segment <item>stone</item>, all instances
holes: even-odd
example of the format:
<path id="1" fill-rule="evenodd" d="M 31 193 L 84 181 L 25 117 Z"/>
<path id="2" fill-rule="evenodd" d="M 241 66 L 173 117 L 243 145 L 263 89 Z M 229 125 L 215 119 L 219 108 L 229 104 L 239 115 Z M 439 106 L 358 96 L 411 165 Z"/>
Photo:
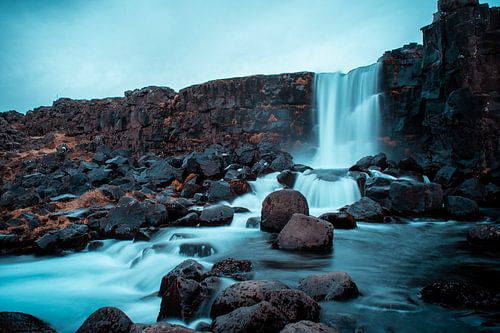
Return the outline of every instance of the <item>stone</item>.
<path id="1" fill-rule="evenodd" d="M 333 246 L 333 225 L 330 223 L 323 220 L 301 214 L 294 214 L 279 234 L 274 244 L 278 249 L 287 250 L 312 251 L 324 251 L 331 250 Z"/>
<path id="2" fill-rule="evenodd" d="M 279 332 L 288 322 L 285 316 L 274 306 L 267 302 L 260 302 L 260 303 L 250 306 L 241 307 L 227 314 L 217 317 L 212 324 L 212 329 L 214 333 L 237 333 L 268 333 Z"/>
<path id="3" fill-rule="evenodd" d="M 171 277 L 169 280 L 169 285 L 165 292 L 162 295 L 162 301 L 160 307 L 160 311 L 157 320 L 158 322 L 166 318 L 171 317 L 179 318 L 188 322 L 192 320 L 196 314 L 196 313 L 201 302 L 199 295 L 201 294 L 201 290 L 199 282 L 181 277 Z"/>
<path id="4" fill-rule="evenodd" d="M 335 229 L 354 229 L 358 226 L 357 225 L 356 221 L 353 216 L 348 213 L 344 212 L 340 212 L 336 213 L 326 213 L 319 216 L 319 219 L 326 221 L 332 224 Z"/>
<path id="5" fill-rule="evenodd" d="M 349 214 L 354 217 L 356 221 L 375 222 L 382 222 L 384 217 L 383 211 L 381 205 L 375 201 L 366 197 L 364 197 L 352 204 L 344 207 L 340 211 L 340 212 Z"/>
<path id="6" fill-rule="evenodd" d="M 262 203 L 261 216 L 261 225 L 260 223 L 261 230 L 269 232 L 280 232 L 289 221 L 293 214 L 297 213 L 307 215 L 309 215 L 309 207 L 306 199 L 300 192 L 289 189 L 285 189 L 283 190 L 275 191 L 267 196 Z"/>
<path id="7" fill-rule="evenodd" d="M 169 273 L 163 277 L 158 295 L 163 296 L 169 287 L 169 281 L 171 278 L 182 277 L 186 279 L 191 279 L 197 281 L 201 281 L 203 277 L 203 273 L 204 267 L 196 261 L 191 259 L 187 259 L 178 265 L 173 269 Z"/>
<path id="8" fill-rule="evenodd" d="M 282 172 L 280 171 L 289 170 L 293 167 L 293 158 L 289 153 L 285 152 L 279 152 L 276 158 L 271 162 L 270 167 L 273 171 Z"/>
<path id="9" fill-rule="evenodd" d="M 199 243 L 184 243 L 180 245 L 179 250 L 179 254 L 182 255 L 190 257 L 207 257 L 217 253 L 217 252 L 214 247 L 210 244 L 205 242 Z"/>
<path id="10" fill-rule="evenodd" d="M 145 200 L 142 204 L 142 209 L 143 207 L 146 223 L 149 226 L 157 227 L 166 224 L 168 221 L 168 215 L 167 210 L 165 205 L 149 200 Z"/>
<path id="11" fill-rule="evenodd" d="M 200 216 L 200 226 L 220 226 L 232 224 L 231 223 L 234 216 L 234 210 L 232 207 L 224 205 L 215 205 L 204 208 Z"/>
<path id="12" fill-rule="evenodd" d="M 123 197 L 124 195 L 124 191 L 118 186 L 106 184 L 100 187 L 99 188 L 99 189 L 104 196 L 113 201 L 117 201 Z"/>
<path id="13" fill-rule="evenodd" d="M 118 309 L 113 307 L 104 307 L 97 310 L 90 315 L 77 330 L 76 333 L 129 333 L 131 327 L 133 323 L 129 317 L 125 313 Z"/>
<path id="14" fill-rule="evenodd" d="M 440 12 L 450 12 L 455 10 L 461 7 L 473 5 L 477 5 L 479 4 L 479 0 L 438 0 L 438 8 Z"/>
<path id="15" fill-rule="evenodd" d="M 265 300 L 265 293 L 270 291 L 277 290 L 288 289 L 288 286 L 281 282 L 276 280 L 254 280 L 250 281 L 246 281 L 238 282 L 224 289 L 215 299 L 212 305 L 210 314 L 212 318 L 227 314 L 232 311 L 241 307 L 254 305 Z"/>
<path id="16" fill-rule="evenodd" d="M 447 187 L 454 185 L 458 180 L 459 176 L 458 168 L 450 166 L 445 166 L 438 170 L 438 171 L 434 179 L 435 182 Z"/>
<path id="17" fill-rule="evenodd" d="M 133 324 L 130 330 L 130 333 L 196 333 L 196 331 L 181 325 L 166 323 L 158 323 L 149 325 L 143 324 Z"/>
<path id="18" fill-rule="evenodd" d="M 481 218 L 482 214 L 480 212 L 479 207 L 476 202 L 470 199 L 458 196 L 448 196 L 445 201 L 445 208 L 448 216 L 454 219 L 461 220 L 473 220 Z"/>
<path id="19" fill-rule="evenodd" d="M 74 224 L 62 229 L 50 231 L 35 241 L 35 243 L 39 251 L 43 253 L 58 253 L 64 250 L 83 250 L 86 246 L 89 240 L 89 230 L 87 226 L 83 224 Z"/>
<path id="20" fill-rule="evenodd" d="M 122 197 L 117 205 L 110 210 L 108 215 L 107 220 L 103 226 L 103 231 L 107 236 L 119 239 L 133 239 L 133 234 L 146 224 L 146 218 L 144 210 L 140 202 L 130 197 Z"/>
<path id="21" fill-rule="evenodd" d="M 303 320 L 298 322 L 289 324 L 285 326 L 283 330 L 280 331 L 280 333 L 339 333 L 339 331 L 333 328 L 320 323 L 316 323 L 311 321 Z"/>
<path id="22" fill-rule="evenodd" d="M 465 197 L 480 203 L 484 202 L 487 196 L 487 192 L 486 188 L 477 178 L 473 177 L 464 181 L 456 190 L 454 194 L 460 196 Z"/>
<path id="23" fill-rule="evenodd" d="M 196 226 L 200 223 L 200 219 L 198 213 L 194 212 L 192 212 L 174 221 L 169 223 L 170 225 L 174 226 L 185 227 Z"/>
<path id="24" fill-rule="evenodd" d="M 358 297 L 359 293 L 357 286 L 349 275 L 344 272 L 334 272 L 330 273 L 308 276 L 300 281 L 298 289 L 303 291 L 317 301 L 328 300 L 345 300 Z"/>
<path id="25" fill-rule="evenodd" d="M 245 227 L 248 228 L 252 229 L 256 229 L 260 228 L 260 221 L 261 221 L 260 217 L 251 217 L 247 219 Z"/>
<path id="26" fill-rule="evenodd" d="M 420 214 L 431 214 L 442 209 L 443 205 L 443 197 L 441 185 L 434 183 L 427 184 L 408 180 L 399 180 L 391 183 L 388 198 L 390 209 L 395 212 L 401 214 L 419 215 Z"/>
<path id="27" fill-rule="evenodd" d="M 236 194 L 229 183 L 225 181 L 210 181 L 207 192 L 208 202 L 229 201 L 233 200 L 236 196 Z"/>
<path id="28" fill-rule="evenodd" d="M 31 315 L 19 312 L 0 312 L 0 332 L 5 333 L 24 333 L 22 332 L 31 333 L 55 333 L 57 332 L 46 323 L 39 319 Z"/>
<path id="29" fill-rule="evenodd" d="M 500 228 L 498 225 L 490 224 L 486 224 L 482 225 L 479 225 L 469 229 L 467 237 L 469 244 L 480 247 L 487 248 L 496 249 L 500 249 Z"/>
<path id="30" fill-rule="evenodd" d="M 278 174 L 277 179 L 279 183 L 287 187 L 292 188 L 295 183 L 297 177 L 295 173 L 289 170 L 285 170 Z"/>
<path id="31" fill-rule="evenodd" d="M 248 260 L 240 260 L 231 258 L 227 258 L 216 262 L 212 267 L 208 275 L 213 276 L 222 277 L 226 277 L 241 281 L 247 280 L 251 277 L 251 273 L 253 269 L 252 261 Z"/>
<path id="32" fill-rule="evenodd" d="M 463 282 L 434 282 L 424 287 L 421 291 L 421 295 L 423 300 L 428 303 L 433 303 L 452 308 L 484 309 L 491 308 L 498 308 L 500 304 L 499 300 L 494 298 L 494 295 L 489 291 L 483 288 L 479 287 Z"/>
<path id="33" fill-rule="evenodd" d="M 371 165 L 374 165 L 372 164 L 373 160 L 373 156 L 366 156 L 359 160 L 352 166 L 350 167 L 349 171 L 357 171 L 366 172 Z"/>
<path id="34" fill-rule="evenodd" d="M 320 313 L 320 305 L 313 299 L 305 293 L 299 290 L 291 289 L 284 289 L 282 290 L 274 290 L 265 293 L 265 300 L 267 301 L 281 311 L 285 316 L 289 322 L 295 322 L 303 320 L 319 321 Z"/>

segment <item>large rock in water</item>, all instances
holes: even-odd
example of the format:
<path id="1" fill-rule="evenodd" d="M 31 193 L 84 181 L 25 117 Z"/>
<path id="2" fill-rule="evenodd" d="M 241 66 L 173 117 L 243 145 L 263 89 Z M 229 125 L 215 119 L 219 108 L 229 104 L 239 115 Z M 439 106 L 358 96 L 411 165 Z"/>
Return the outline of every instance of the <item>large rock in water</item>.
<path id="1" fill-rule="evenodd" d="M 334 272 L 330 273 L 309 276 L 303 279 L 299 283 L 299 289 L 303 291 L 317 301 L 326 300 L 344 300 L 359 297 L 359 291 L 357 286 L 349 275 L 344 272 Z"/>
<path id="2" fill-rule="evenodd" d="M 340 212 L 336 213 L 326 213 L 319 216 L 319 219 L 324 220 L 332 224 L 335 229 L 354 229 L 358 226 L 357 225 L 355 218 L 351 215 L 345 212 Z"/>
<path id="3" fill-rule="evenodd" d="M 250 306 L 265 300 L 265 293 L 271 291 L 286 289 L 290 288 L 280 281 L 272 280 L 254 280 L 252 281 L 245 281 L 236 283 L 223 290 L 217 297 L 212 305 L 211 312 L 211 316 L 214 318 L 228 313 L 238 308 L 245 306 Z"/>
<path id="4" fill-rule="evenodd" d="M 499 308 L 500 302 L 493 294 L 486 289 L 462 282 L 448 282 L 444 283 L 436 282 L 428 285 L 421 290 L 421 294 L 424 301 L 429 303 L 433 303 L 453 308 L 487 309 L 488 308 Z"/>
<path id="5" fill-rule="evenodd" d="M 57 332 L 47 324 L 41 320 L 31 315 L 23 313 L 17 312 L 0 312 L 0 333 L 55 333 Z"/>
<path id="6" fill-rule="evenodd" d="M 217 317 L 212 324 L 212 329 L 214 333 L 278 333 L 288 322 L 282 312 L 268 302 L 261 302 L 251 306 L 241 307 L 225 315 Z"/>
<path id="7" fill-rule="evenodd" d="M 219 226 L 228 225 L 232 222 L 234 215 L 234 208 L 224 205 L 215 205 L 204 208 L 200 216 L 200 225 L 205 226 Z"/>
<path id="8" fill-rule="evenodd" d="M 76 332 L 77 333 L 128 333 L 133 323 L 129 317 L 125 313 L 118 309 L 113 307 L 104 307 L 97 310 L 88 317 Z"/>
<path id="9" fill-rule="evenodd" d="M 289 189 L 276 191 L 268 195 L 262 203 L 261 216 L 261 230 L 269 232 L 280 232 L 290 219 L 293 214 L 297 213 L 307 215 L 309 215 L 309 207 L 306 199 L 300 192 Z"/>
<path id="10" fill-rule="evenodd" d="M 384 217 L 383 211 L 381 205 L 375 201 L 367 197 L 364 197 L 356 202 L 350 205 L 344 207 L 339 211 L 347 213 L 354 217 L 357 221 L 376 222 L 382 222 Z"/>
<path id="11" fill-rule="evenodd" d="M 500 227 L 497 225 L 490 224 L 488 225 L 479 225 L 472 228 L 468 231 L 467 239 L 470 244 L 476 246 L 495 249 L 500 249 Z"/>
<path id="12" fill-rule="evenodd" d="M 283 313 L 290 322 L 294 322 L 304 320 L 318 321 L 320 314 L 320 306 L 315 300 L 302 291 L 293 289 L 283 289 L 281 290 L 270 291 L 265 293 L 265 300 L 269 302 Z"/>
<path id="13" fill-rule="evenodd" d="M 434 183 L 429 183 L 429 184 L 408 180 L 399 180 L 391 183 L 389 193 L 389 208 L 396 213 L 416 215 L 423 214 L 429 214 L 441 210 L 443 206 L 443 197 L 441 185 Z"/>
<path id="14" fill-rule="evenodd" d="M 317 250 L 331 250 L 333 246 L 333 225 L 323 220 L 301 214 L 294 214 L 279 234 L 274 244 L 277 248 L 285 250 L 308 250 L 312 251 Z"/>
<path id="15" fill-rule="evenodd" d="M 281 333 L 339 333 L 339 331 L 333 328 L 320 323 L 316 323 L 311 321 L 304 320 L 299 322 L 287 324 L 284 329 L 279 332 Z"/>
<path id="16" fill-rule="evenodd" d="M 478 206 L 476 202 L 470 199 L 458 196 L 449 196 L 446 198 L 445 209 L 449 216 L 455 219 L 460 220 L 472 220 L 480 218 L 481 214 Z"/>

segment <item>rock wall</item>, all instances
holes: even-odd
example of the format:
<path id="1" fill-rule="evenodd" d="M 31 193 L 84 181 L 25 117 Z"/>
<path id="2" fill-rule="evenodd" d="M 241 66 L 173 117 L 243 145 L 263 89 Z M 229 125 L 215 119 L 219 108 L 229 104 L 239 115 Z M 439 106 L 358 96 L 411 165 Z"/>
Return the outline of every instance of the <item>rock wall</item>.
<path id="1" fill-rule="evenodd" d="M 28 113 L 21 124 L 30 136 L 42 136 L 56 130 L 85 140 L 95 140 L 109 145 L 113 148 L 127 148 L 137 152 L 162 152 L 170 154 L 183 153 L 203 148 L 214 143 L 232 146 L 245 142 L 257 143 L 265 138 L 280 143 L 285 147 L 293 146 L 300 140 L 309 136 L 312 125 L 309 114 L 313 73 L 300 73 L 262 76 L 264 75 L 212 81 L 186 88 L 177 93 L 170 88 L 158 87 L 150 87 L 126 92 L 125 97 L 87 100 L 58 99 L 51 107 L 40 107 Z"/>
<path id="2" fill-rule="evenodd" d="M 500 128 L 499 124 L 500 112 L 500 7 L 491 8 L 486 4 L 479 4 L 477 0 L 442 0 L 438 2 L 438 11 L 434 16 L 434 23 L 422 28 L 424 45 L 411 44 L 387 53 L 383 56 L 386 94 L 384 118 L 386 126 L 386 141 L 396 155 L 411 154 L 419 155 L 428 164 L 451 165 L 478 170 L 485 170 L 499 167 L 500 155 Z"/>

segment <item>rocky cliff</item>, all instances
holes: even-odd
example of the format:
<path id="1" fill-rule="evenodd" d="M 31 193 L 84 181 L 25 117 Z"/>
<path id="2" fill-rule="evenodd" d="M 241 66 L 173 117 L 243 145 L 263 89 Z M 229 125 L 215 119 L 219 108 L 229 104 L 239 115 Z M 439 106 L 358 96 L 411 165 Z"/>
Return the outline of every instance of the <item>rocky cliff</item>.
<path id="1" fill-rule="evenodd" d="M 17 120 L 17 126 L 30 136 L 44 136 L 52 132 L 60 132 L 78 139 L 82 142 L 92 141 L 106 144 L 114 149 L 126 148 L 136 152 L 150 152 L 173 154 L 179 154 L 203 148 L 214 143 L 233 146 L 245 142 L 257 143 L 265 138 L 289 147 L 295 144 L 297 140 L 308 137 L 312 126 L 309 114 L 313 76 L 312 72 L 248 77 L 212 81 L 183 89 L 177 93 L 170 88 L 160 87 L 151 87 L 125 92 L 125 97 L 88 100 L 59 99 L 50 107 L 41 107 L 30 112 L 23 118 Z"/>
<path id="2" fill-rule="evenodd" d="M 430 166 L 448 164 L 455 166 L 483 171 L 489 169 L 498 168 L 500 159 L 500 147 L 499 143 L 500 131 L 499 121 L 500 115 L 500 7 L 489 8 L 488 4 L 479 4 L 477 0 L 441 0 L 438 4 L 438 11 L 434 16 L 434 22 L 423 28 L 423 45 L 411 44 L 387 53 L 383 56 L 386 95 L 384 113 L 386 128 L 386 140 L 397 154 L 417 154 Z"/>

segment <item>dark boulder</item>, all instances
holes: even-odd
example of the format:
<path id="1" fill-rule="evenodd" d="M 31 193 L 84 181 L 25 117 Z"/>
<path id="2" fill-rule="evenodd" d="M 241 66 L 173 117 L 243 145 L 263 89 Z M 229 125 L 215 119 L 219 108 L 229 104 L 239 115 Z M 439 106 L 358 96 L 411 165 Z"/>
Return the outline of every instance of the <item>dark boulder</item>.
<path id="1" fill-rule="evenodd" d="M 167 210 L 165 205 L 149 200 L 145 200 L 142 204 L 145 216 L 147 226 L 159 227 L 158 226 L 166 224 L 168 220 L 168 215 Z"/>
<path id="2" fill-rule="evenodd" d="M 224 200 L 225 201 L 230 201 L 234 199 L 237 195 L 236 194 L 229 183 L 225 181 L 220 180 L 218 181 L 210 181 L 208 184 L 207 196 L 209 202 L 216 202 Z"/>
<path id="3" fill-rule="evenodd" d="M 333 246 L 333 225 L 330 223 L 323 220 L 301 214 L 294 214 L 279 234 L 274 244 L 278 248 L 284 250 L 318 251 L 322 251 L 331 250 Z"/>
<path id="4" fill-rule="evenodd" d="M 197 242 L 199 243 L 184 243 L 180 245 L 179 250 L 179 254 L 182 255 L 190 257 L 207 257 L 217 253 L 217 252 L 214 247 L 210 244 L 205 242 L 200 242 L 202 243 Z"/>
<path id="5" fill-rule="evenodd" d="M 456 190 L 454 194 L 460 196 L 468 198 L 477 202 L 481 204 L 485 201 L 487 194 L 486 188 L 477 178 L 473 177 L 464 181 Z"/>
<path id="6" fill-rule="evenodd" d="M 106 184 L 106 185 L 101 186 L 99 189 L 104 196 L 113 201 L 117 201 L 123 197 L 124 195 L 124 191 L 118 186 Z"/>
<path id="7" fill-rule="evenodd" d="M 407 180 L 399 180 L 391 183 L 389 193 L 389 208 L 393 211 L 400 214 L 420 215 L 421 214 L 430 214 L 441 211 L 443 205 L 443 197 L 441 185 L 434 183 L 425 184 L 425 183 Z"/>
<path id="8" fill-rule="evenodd" d="M 129 317 L 125 313 L 118 309 L 113 307 L 104 307 L 97 310 L 90 315 L 84 322 L 76 332 L 77 333 L 129 333 L 131 327 L 133 323 Z"/>
<path id="9" fill-rule="evenodd" d="M 309 215 L 309 207 L 306 199 L 300 192 L 289 189 L 285 189 L 283 190 L 275 191 L 267 196 L 262 203 L 261 216 L 261 230 L 269 232 L 280 232 L 289 221 L 293 214 L 297 213 L 307 215 Z"/>
<path id="10" fill-rule="evenodd" d="M 459 172 L 457 168 L 452 166 L 446 166 L 439 169 L 434 178 L 434 182 L 441 184 L 442 186 L 449 187 L 455 184 L 459 179 Z"/>
<path id="11" fill-rule="evenodd" d="M 371 165 L 374 157 L 372 156 L 366 156 L 357 161 L 354 165 L 350 167 L 349 171 L 355 171 L 366 172 Z"/>
<path id="12" fill-rule="evenodd" d="M 285 152 L 279 152 L 274 160 L 270 163 L 270 168 L 274 171 L 280 172 L 286 170 L 290 170 L 293 166 L 293 158 L 289 153 Z"/>
<path id="13" fill-rule="evenodd" d="M 31 315 L 23 313 L 17 312 L 0 312 L 0 332 L 3 333 L 55 333 L 57 332 L 47 324 L 41 320 Z"/>
<path id="14" fill-rule="evenodd" d="M 289 322 L 295 322 L 305 320 L 318 321 L 320 314 L 320 307 L 317 302 L 305 293 L 299 290 L 291 289 L 284 289 L 280 290 L 274 290 L 265 293 L 265 300 L 269 302 L 283 313 Z"/>
<path id="15" fill-rule="evenodd" d="M 364 197 L 352 204 L 344 207 L 340 210 L 340 212 L 349 214 L 354 217 L 356 221 L 377 222 L 382 222 L 384 217 L 383 210 L 381 205 L 375 201 L 366 197 Z"/>
<path id="16" fill-rule="evenodd" d="M 467 239 L 470 244 L 475 246 L 494 249 L 500 249 L 500 227 L 497 225 L 489 224 L 487 225 L 479 225 L 472 228 L 468 231 Z"/>
<path id="17" fill-rule="evenodd" d="M 196 331 L 187 327 L 180 325 L 167 323 L 163 323 L 149 324 L 133 324 L 130 330 L 130 333 L 196 333 Z"/>
<path id="18" fill-rule="evenodd" d="M 357 226 L 356 221 L 353 216 L 348 213 L 344 212 L 339 212 L 337 213 L 326 213 L 319 216 L 319 219 L 326 221 L 332 224 L 335 229 L 355 229 Z"/>
<path id="19" fill-rule="evenodd" d="M 41 237 L 35 242 L 40 252 L 45 253 L 58 253 L 64 250 L 83 250 L 86 246 L 89 240 L 89 230 L 87 226 L 83 224 L 73 224 L 65 228 L 58 230 L 50 231 Z"/>
<path id="20" fill-rule="evenodd" d="M 211 312 L 211 317 L 214 318 L 228 313 L 240 307 L 254 305 L 261 301 L 265 301 L 265 293 L 270 291 L 277 290 L 288 289 L 288 286 L 279 281 L 273 280 L 253 280 L 251 281 L 245 281 L 236 283 L 228 287 L 217 296 L 212 305 Z"/>
<path id="21" fill-rule="evenodd" d="M 200 219 L 198 213 L 194 212 L 192 212 L 174 221 L 169 223 L 169 225 L 173 226 L 186 227 L 196 226 L 200 223 Z"/>
<path id="22" fill-rule="evenodd" d="M 328 300 L 344 300 L 359 297 L 359 292 L 357 286 L 349 275 L 344 272 L 334 272 L 325 274 L 313 275 L 300 280 L 298 289 L 303 291 L 317 301 Z"/>
<path id="23" fill-rule="evenodd" d="M 281 184 L 292 189 L 294 185 L 297 177 L 297 176 L 295 173 L 289 170 L 286 170 L 277 175 L 277 181 Z"/>
<path id="24" fill-rule="evenodd" d="M 458 196 L 448 196 L 445 201 L 445 208 L 447 213 L 451 218 L 459 220 L 472 220 L 481 218 L 481 214 L 478 206 L 476 202 L 470 199 Z"/>
<path id="25" fill-rule="evenodd" d="M 247 219 L 245 227 L 248 228 L 252 229 L 256 229 L 260 228 L 260 224 L 261 218 L 259 217 L 251 217 Z"/>
<path id="26" fill-rule="evenodd" d="M 339 333 L 339 331 L 331 327 L 327 326 L 323 324 L 304 320 L 296 323 L 291 323 L 285 326 L 283 330 L 280 331 L 280 333 Z"/>
<path id="27" fill-rule="evenodd" d="M 102 230 L 106 236 L 121 239 L 133 239 L 133 234 L 146 224 L 146 218 L 144 209 L 140 202 L 133 198 L 129 197 L 124 197 L 119 200 L 117 205 L 110 210 L 106 221 L 103 226 Z"/>
<path id="28" fill-rule="evenodd" d="M 251 277 L 251 273 L 253 269 L 252 261 L 248 260 L 240 260 L 231 258 L 227 258 L 216 262 L 212 267 L 208 275 L 213 276 L 222 277 L 226 277 L 241 281 L 247 280 Z"/>
<path id="29" fill-rule="evenodd" d="M 191 259 L 187 259 L 182 262 L 173 269 L 166 275 L 162 279 L 160 288 L 159 292 L 159 296 L 163 296 L 169 287 L 169 281 L 173 278 L 182 277 L 186 279 L 191 279 L 197 281 L 202 281 L 203 275 L 204 267 L 196 261 Z"/>
<path id="30" fill-rule="evenodd" d="M 219 226 L 228 225 L 232 222 L 234 215 L 234 210 L 232 207 L 224 205 L 215 205 L 204 208 L 200 216 L 200 226 Z"/>
<path id="31" fill-rule="evenodd" d="M 212 324 L 212 331 L 215 333 L 278 333 L 288 322 L 282 312 L 268 302 L 260 302 L 260 303 L 250 306 L 241 307 L 227 314 L 217 317 Z"/>
<path id="32" fill-rule="evenodd" d="M 424 171 L 422 166 L 412 157 L 408 157 L 403 159 L 398 163 L 398 166 L 400 170 L 416 172 L 417 173 L 423 173 Z"/>
<path id="33" fill-rule="evenodd" d="M 201 185 L 198 184 L 198 176 L 195 176 L 190 179 L 184 183 L 181 192 L 181 196 L 184 198 L 193 198 L 195 194 L 199 192 L 203 189 Z"/>
<path id="34" fill-rule="evenodd" d="M 443 283 L 439 282 L 435 282 L 424 287 L 421 291 L 422 298 L 425 302 L 437 304 L 448 307 L 455 308 L 483 309 L 492 308 L 500 308 L 500 301 L 489 291 L 483 288 L 479 287 L 463 282 L 447 282 Z"/>

